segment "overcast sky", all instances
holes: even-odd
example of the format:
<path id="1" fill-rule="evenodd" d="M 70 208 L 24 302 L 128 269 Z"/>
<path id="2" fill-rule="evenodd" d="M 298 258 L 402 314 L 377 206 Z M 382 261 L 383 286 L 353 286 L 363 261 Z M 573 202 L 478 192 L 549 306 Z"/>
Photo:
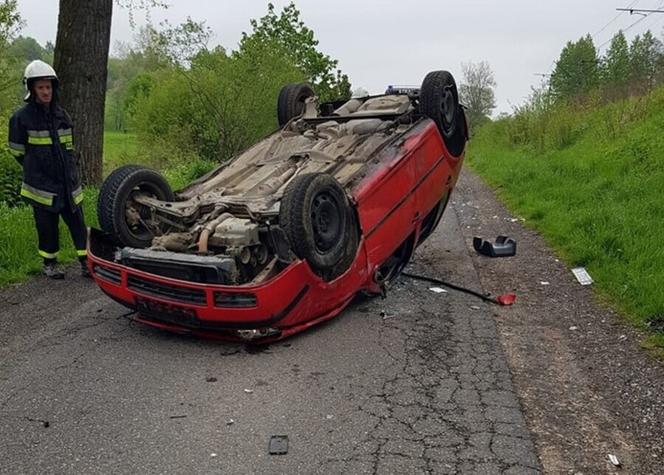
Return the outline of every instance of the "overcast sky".
<path id="1" fill-rule="evenodd" d="M 361 86 L 373 93 L 382 92 L 388 84 L 418 85 L 429 70 L 448 69 L 461 81 L 461 62 L 488 61 L 495 74 L 498 112 L 510 112 L 513 105 L 521 104 L 530 92 L 530 88 L 542 79 L 535 74 L 549 73 L 566 42 L 591 33 L 597 47 L 608 41 L 621 27 L 630 38 L 649 29 L 661 39 L 664 14 L 653 14 L 647 17 L 616 12 L 617 7 L 664 9 L 664 0 L 569 0 L 547 1 L 506 0 L 500 1 L 478 0 L 413 0 L 407 1 L 379 0 L 295 0 L 306 25 L 316 33 L 320 50 L 339 61 L 339 67 L 349 76 L 354 88 Z M 262 17 L 267 11 L 267 0 L 244 0 L 240 2 L 193 0 L 165 0 L 169 9 L 153 9 L 149 16 L 155 25 L 166 18 L 173 25 L 181 23 L 190 15 L 194 21 L 205 21 L 214 33 L 213 44 L 220 44 L 229 49 L 235 49 L 242 31 L 250 30 L 249 19 Z M 27 24 L 21 33 L 36 38 L 41 44 L 56 39 L 58 0 L 18 0 L 18 9 Z M 127 12 L 115 6 L 111 42 L 131 42 L 135 33 L 130 26 Z M 145 23 L 145 13 L 139 12 L 134 15 L 138 25 Z M 279 11 L 288 1 L 272 0 Z"/>

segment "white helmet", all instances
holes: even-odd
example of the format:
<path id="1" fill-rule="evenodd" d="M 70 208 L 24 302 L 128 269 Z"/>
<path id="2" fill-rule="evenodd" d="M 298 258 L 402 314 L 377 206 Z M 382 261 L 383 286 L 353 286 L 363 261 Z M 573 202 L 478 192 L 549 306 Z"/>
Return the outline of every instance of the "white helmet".
<path id="1" fill-rule="evenodd" d="M 58 79 L 55 70 L 48 64 L 40 60 L 34 60 L 27 65 L 24 73 L 23 82 L 27 90 L 27 94 L 24 98 L 25 101 L 28 101 L 30 97 L 30 89 L 33 82 L 38 79 L 51 79 L 54 89 L 58 84 Z"/>

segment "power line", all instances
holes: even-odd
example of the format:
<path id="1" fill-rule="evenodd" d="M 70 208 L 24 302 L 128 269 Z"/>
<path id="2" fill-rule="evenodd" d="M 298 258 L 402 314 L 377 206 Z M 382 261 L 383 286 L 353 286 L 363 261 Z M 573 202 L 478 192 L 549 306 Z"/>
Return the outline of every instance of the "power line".
<path id="1" fill-rule="evenodd" d="M 590 36 L 595 40 L 596 37 L 623 15 L 624 12 L 621 11 L 610 20 L 602 27 L 597 31 Z M 627 9 L 634 7 L 641 0 L 634 0 L 628 5 Z M 554 68 L 557 60 L 555 58 L 551 63 L 549 67 L 549 71 L 552 71 Z M 599 46 L 597 49 L 599 50 Z"/>
<path id="2" fill-rule="evenodd" d="M 594 38 L 599 34 L 605 30 L 605 29 L 619 18 L 622 16 L 622 12 L 620 12 L 599 30 L 591 35 Z M 627 8 L 630 8 L 635 6 L 640 0 L 635 0 L 630 4 L 629 4 Z"/>
<path id="3" fill-rule="evenodd" d="M 616 8 L 617 11 L 626 11 L 630 13 L 630 15 L 635 14 L 645 14 L 660 13 L 664 13 L 664 10 L 645 9 L 623 8 Z"/>
<path id="4" fill-rule="evenodd" d="M 645 15 L 641 17 L 636 21 L 631 24 L 627 27 L 623 29 L 619 30 L 624 33 L 630 30 L 630 29 L 638 24 L 647 18 L 655 12 L 653 10 L 653 12 L 645 14 Z M 598 52 L 602 47 L 603 47 L 611 42 L 613 38 L 611 38 L 606 41 L 597 47 Z M 664 11 L 661 12 L 664 13 Z"/>

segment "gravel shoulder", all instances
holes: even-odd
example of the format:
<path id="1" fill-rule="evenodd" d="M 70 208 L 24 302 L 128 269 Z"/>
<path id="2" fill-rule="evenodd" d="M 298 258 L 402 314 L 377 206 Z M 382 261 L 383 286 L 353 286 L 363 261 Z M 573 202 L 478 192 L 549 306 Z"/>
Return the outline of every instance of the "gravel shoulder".
<path id="1" fill-rule="evenodd" d="M 608 454 L 616 455 L 626 473 L 660 473 L 664 455 L 664 366 L 639 346 L 644 336 L 613 311 L 597 302 L 590 287 L 580 286 L 572 274 L 548 247 L 537 233 L 524 227 L 520 219 L 510 214 L 478 176 L 465 169 L 453 197 L 466 245 L 471 248 L 473 235 L 493 239 L 502 233 L 518 241 L 518 256 L 494 260 L 471 252 L 475 268 L 484 289 L 496 293 L 515 291 L 518 296 L 516 306 L 498 309 L 495 315 L 499 334 L 544 470 L 549 473 L 604 473 L 617 470 L 609 461 Z"/>

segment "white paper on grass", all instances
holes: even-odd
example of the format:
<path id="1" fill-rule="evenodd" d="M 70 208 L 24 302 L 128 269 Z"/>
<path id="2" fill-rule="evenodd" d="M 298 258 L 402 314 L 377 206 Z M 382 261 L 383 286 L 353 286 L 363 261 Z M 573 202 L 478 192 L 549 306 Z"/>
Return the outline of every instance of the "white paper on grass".
<path id="1" fill-rule="evenodd" d="M 571 269 L 578 282 L 582 285 L 591 285 L 593 282 L 593 280 L 585 268 L 581 267 Z"/>

